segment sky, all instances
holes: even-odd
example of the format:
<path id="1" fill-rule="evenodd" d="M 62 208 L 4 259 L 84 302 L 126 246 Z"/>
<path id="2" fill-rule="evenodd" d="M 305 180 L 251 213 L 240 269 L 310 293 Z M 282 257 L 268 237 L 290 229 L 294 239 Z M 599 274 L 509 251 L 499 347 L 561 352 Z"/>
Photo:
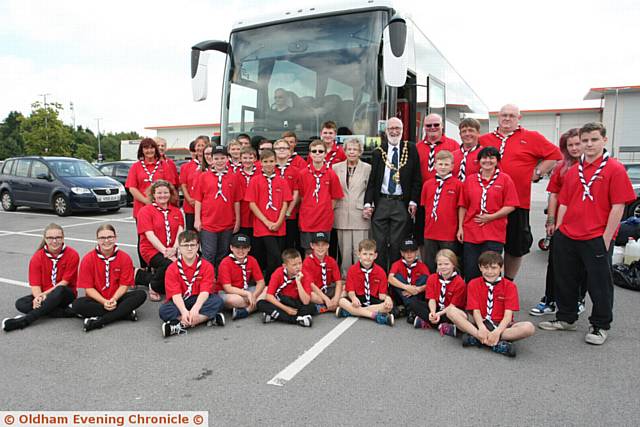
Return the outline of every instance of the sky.
<path id="1" fill-rule="evenodd" d="M 105 2 L 82 0 L 0 0 L 0 121 L 13 109 L 28 114 L 34 101 L 43 101 L 42 94 L 47 94 L 47 102 L 60 102 L 64 108 L 61 119 L 96 130 L 99 122 L 101 131 L 137 131 L 143 135 L 154 136 L 156 132 L 143 129 L 150 126 L 219 123 L 219 97 L 224 60 L 223 55 L 212 54 L 209 63 L 209 99 L 198 103 L 191 101 L 190 49 L 195 43 L 210 39 L 227 40 L 233 22 L 251 17 L 291 10 L 291 1 L 248 1 L 192 0 L 182 2 L 159 0 L 112 0 Z M 526 109 L 571 108 L 597 106 L 599 101 L 582 101 L 590 87 L 640 85 L 640 46 L 636 24 L 640 21 L 640 4 L 637 0 L 605 1 L 479 1 L 459 0 L 435 2 L 393 2 L 403 10 L 409 12 L 425 33 L 489 107 L 492 112 L 509 102 Z M 302 0 L 295 3 L 297 8 L 322 4 L 326 2 Z"/>

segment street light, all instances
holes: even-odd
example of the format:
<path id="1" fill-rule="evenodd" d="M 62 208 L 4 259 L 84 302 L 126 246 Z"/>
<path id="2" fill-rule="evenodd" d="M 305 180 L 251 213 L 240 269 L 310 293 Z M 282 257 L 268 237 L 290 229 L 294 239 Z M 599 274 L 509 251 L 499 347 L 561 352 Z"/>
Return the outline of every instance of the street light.
<path id="1" fill-rule="evenodd" d="M 102 120 L 102 118 L 97 118 L 95 119 L 97 122 L 97 132 L 98 152 L 98 160 L 99 164 L 103 159 L 101 150 L 100 131 L 100 120 Z"/>
<path id="2" fill-rule="evenodd" d="M 52 95 L 50 93 L 46 93 L 37 95 L 43 97 L 44 106 L 45 112 L 45 136 L 46 146 L 45 150 L 48 151 L 49 147 L 48 140 L 48 116 L 47 103 L 47 99 L 46 101 L 47 96 Z"/>

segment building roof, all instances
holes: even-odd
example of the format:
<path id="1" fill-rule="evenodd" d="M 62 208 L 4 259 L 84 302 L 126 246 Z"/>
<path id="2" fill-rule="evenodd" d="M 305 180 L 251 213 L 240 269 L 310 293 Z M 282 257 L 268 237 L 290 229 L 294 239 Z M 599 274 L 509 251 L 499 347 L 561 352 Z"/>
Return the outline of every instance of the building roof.
<path id="1" fill-rule="evenodd" d="M 553 109 L 542 109 L 520 110 L 521 114 L 542 114 L 555 113 L 559 114 L 566 113 L 571 113 L 588 112 L 590 111 L 595 112 L 599 112 L 603 109 L 599 107 L 584 107 L 582 108 L 575 108 Z M 493 111 L 489 113 L 492 116 L 497 116 L 499 113 L 499 111 Z"/>
<path id="2" fill-rule="evenodd" d="M 591 88 L 587 93 L 583 99 L 586 100 L 597 100 L 603 98 L 606 93 L 625 92 L 623 93 L 636 92 L 640 92 L 640 86 L 636 85 L 631 85 L 627 86 L 617 86 L 607 87 Z"/>
<path id="3" fill-rule="evenodd" d="M 212 123 L 210 124 L 201 124 L 179 125 L 170 125 L 154 126 L 150 126 L 143 128 L 146 129 L 152 130 L 165 129 L 174 129 L 197 128 L 219 128 L 221 123 Z"/>

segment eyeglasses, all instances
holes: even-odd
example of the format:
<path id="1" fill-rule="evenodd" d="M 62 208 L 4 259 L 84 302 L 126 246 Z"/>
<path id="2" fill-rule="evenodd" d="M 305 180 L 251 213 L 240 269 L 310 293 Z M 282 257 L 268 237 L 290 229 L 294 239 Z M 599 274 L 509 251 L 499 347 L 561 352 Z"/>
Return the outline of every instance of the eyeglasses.
<path id="1" fill-rule="evenodd" d="M 111 241 L 116 239 L 116 236 L 114 235 L 110 235 L 112 236 L 105 236 L 97 237 L 97 240 L 102 242 L 107 241 Z"/>
<path id="2" fill-rule="evenodd" d="M 439 128 L 440 126 L 440 124 L 438 123 L 435 123 L 431 124 L 425 124 L 424 127 L 427 128 Z"/>
<path id="3" fill-rule="evenodd" d="M 315 154 L 323 154 L 326 152 L 323 150 L 310 150 L 310 153 Z"/>
<path id="4" fill-rule="evenodd" d="M 195 249 L 198 245 L 198 243 L 185 243 L 178 245 L 182 248 L 187 249 Z"/>
<path id="5" fill-rule="evenodd" d="M 391 131 L 399 131 L 403 129 L 402 127 L 388 127 L 387 129 Z"/>
<path id="6" fill-rule="evenodd" d="M 51 241 L 55 241 L 60 240 L 60 241 L 64 239 L 64 236 L 49 236 L 45 237 L 45 240 L 51 242 Z"/>

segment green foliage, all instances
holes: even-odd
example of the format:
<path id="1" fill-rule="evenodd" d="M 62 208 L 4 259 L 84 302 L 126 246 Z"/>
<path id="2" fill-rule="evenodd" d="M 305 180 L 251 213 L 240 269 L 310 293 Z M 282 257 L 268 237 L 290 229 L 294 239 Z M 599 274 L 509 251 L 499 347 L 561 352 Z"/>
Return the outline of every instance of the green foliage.
<path id="1" fill-rule="evenodd" d="M 26 154 L 31 155 L 66 156 L 70 156 L 73 154 L 71 145 L 72 139 L 72 132 L 59 118 L 59 113 L 62 109 L 61 105 L 57 103 L 51 103 L 44 107 L 38 102 L 32 103 L 32 110 L 31 115 L 22 121 L 22 133 L 24 140 Z"/>
<path id="2" fill-rule="evenodd" d="M 4 159 L 8 157 L 23 155 L 24 153 L 24 141 L 21 132 L 21 124 L 25 117 L 20 112 L 12 111 L 0 125 L 0 159 Z"/>

